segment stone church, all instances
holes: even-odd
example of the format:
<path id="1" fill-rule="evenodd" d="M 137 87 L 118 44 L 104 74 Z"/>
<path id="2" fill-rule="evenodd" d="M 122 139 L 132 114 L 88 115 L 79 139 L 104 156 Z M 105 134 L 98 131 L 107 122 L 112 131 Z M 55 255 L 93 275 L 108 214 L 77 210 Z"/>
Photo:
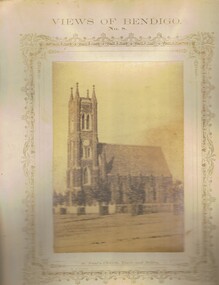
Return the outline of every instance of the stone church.
<path id="1" fill-rule="evenodd" d="M 94 85 L 91 96 L 88 90 L 86 96 L 80 96 L 78 84 L 77 82 L 74 95 L 72 87 L 69 102 L 68 132 L 67 171 L 67 191 L 72 196 L 71 201 L 74 205 L 74 199 L 78 193 L 83 193 L 85 199 L 84 203 L 90 205 L 97 203 L 95 192 L 102 191 L 100 181 L 106 183 L 110 194 L 110 204 L 129 204 L 133 201 L 130 193 L 133 193 L 134 189 L 138 189 L 141 193 L 142 200 L 141 203 L 171 203 L 172 198 L 171 194 L 172 176 L 170 172 L 161 148 L 159 147 L 101 143 L 98 139 L 98 113 L 97 100 Z"/>

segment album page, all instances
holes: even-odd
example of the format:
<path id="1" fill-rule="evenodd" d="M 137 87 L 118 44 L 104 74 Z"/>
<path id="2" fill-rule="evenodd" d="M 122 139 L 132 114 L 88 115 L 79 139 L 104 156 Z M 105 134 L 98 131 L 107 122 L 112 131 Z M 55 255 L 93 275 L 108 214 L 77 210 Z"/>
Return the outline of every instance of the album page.
<path id="1" fill-rule="evenodd" d="M 2 284 L 6 285 L 67 284 L 169 284 L 185 285 L 218 284 L 218 202 L 217 197 L 218 149 L 218 81 L 218 3 L 214 1 L 101 1 L 42 0 L 38 1 L 4 1 L 0 2 L 1 72 L 0 80 L 2 116 L 1 123 L 1 191 L 0 196 Z"/>

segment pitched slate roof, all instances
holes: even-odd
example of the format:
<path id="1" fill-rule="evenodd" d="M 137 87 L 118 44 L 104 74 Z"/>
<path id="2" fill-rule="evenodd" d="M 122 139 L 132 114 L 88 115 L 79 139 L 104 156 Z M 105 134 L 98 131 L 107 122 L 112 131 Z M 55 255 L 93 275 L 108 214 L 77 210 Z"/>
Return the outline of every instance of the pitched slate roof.
<path id="1" fill-rule="evenodd" d="M 161 148 L 160 147 L 144 146 L 122 145 L 112 144 L 98 143 L 98 150 L 99 154 L 102 160 L 105 159 L 107 166 L 107 170 L 109 174 L 114 175 L 128 176 L 127 175 L 137 176 L 141 175 L 146 176 L 150 175 L 159 176 L 163 175 L 163 176 L 167 177 L 171 176 L 169 169 Z"/>

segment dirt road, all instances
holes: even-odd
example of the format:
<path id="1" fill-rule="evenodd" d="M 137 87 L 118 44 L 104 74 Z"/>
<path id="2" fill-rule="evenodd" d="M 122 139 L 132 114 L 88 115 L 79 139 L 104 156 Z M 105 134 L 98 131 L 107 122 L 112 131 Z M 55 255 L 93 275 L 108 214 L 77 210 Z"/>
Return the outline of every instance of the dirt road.
<path id="1" fill-rule="evenodd" d="M 91 215 L 78 216 L 73 214 L 61 215 L 54 215 L 54 248 L 55 252 L 170 252 L 183 251 L 183 242 L 184 238 L 183 233 L 183 215 L 174 215 L 170 213 L 155 213 L 153 214 L 149 214 L 134 216 L 129 215 L 131 214 L 118 214 L 103 216 L 95 215 L 89 214 Z"/>

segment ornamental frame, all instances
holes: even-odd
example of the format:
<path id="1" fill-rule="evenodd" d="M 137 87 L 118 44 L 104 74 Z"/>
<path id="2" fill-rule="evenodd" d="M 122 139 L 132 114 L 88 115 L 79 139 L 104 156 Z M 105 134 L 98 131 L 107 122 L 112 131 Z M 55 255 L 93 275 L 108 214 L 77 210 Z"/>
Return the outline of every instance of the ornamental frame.
<path id="1" fill-rule="evenodd" d="M 214 50 L 214 36 L 211 32 L 190 34 L 180 37 L 174 37 L 164 36 L 160 33 L 153 36 L 137 36 L 130 34 L 126 37 L 109 37 L 105 34 L 102 34 L 98 37 L 80 37 L 76 34 L 69 38 L 66 37 L 62 38 L 36 34 L 27 34 L 21 35 L 20 44 L 24 67 L 25 80 L 23 88 L 25 104 L 23 117 L 25 124 L 25 134 L 22 161 L 26 182 L 26 186 L 24 203 L 25 209 L 25 227 L 24 229 L 25 241 L 24 284 L 46 284 L 53 281 L 73 281 L 77 284 L 84 280 L 101 280 L 105 283 L 111 279 L 127 279 L 133 281 L 140 279 L 156 279 L 163 283 L 165 280 L 178 279 L 196 281 L 209 281 L 216 282 L 216 267 L 214 259 L 212 240 L 215 227 L 212 221 L 212 208 L 215 197 L 212 196 L 212 176 L 214 167 L 215 155 L 211 128 L 214 115 L 211 109 L 211 94 L 214 88 L 211 82 L 211 67 Z M 179 270 L 170 271 L 165 269 L 153 270 L 98 270 L 80 270 L 59 265 L 49 264 L 47 261 L 39 262 L 36 256 L 35 249 L 35 192 L 36 190 L 34 185 L 36 164 L 35 163 L 35 145 L 34 141 L 35 133 L 34 97 L 38 95 L 35 89 L 34 73 L 34 69 L 37 64 L 39 73 L 40 71 L 41 61 L 49 54 L 59 53 L 57 49 L 65 47 L 97 47 L 109 47 L 113 48 L 120 47 L 148 47 L 153 48 L 172 47 L 184 52 L 193 60 L 195 71 L 199 68 L 201 72 L 201 87 L 200 85 L 201 107 L 201 170 L 202 176 L 201 181 L 202 209 L 202 230 L 203 236 L 202 255 L 193 257 L 188 264 L 179 264 Z"/>

